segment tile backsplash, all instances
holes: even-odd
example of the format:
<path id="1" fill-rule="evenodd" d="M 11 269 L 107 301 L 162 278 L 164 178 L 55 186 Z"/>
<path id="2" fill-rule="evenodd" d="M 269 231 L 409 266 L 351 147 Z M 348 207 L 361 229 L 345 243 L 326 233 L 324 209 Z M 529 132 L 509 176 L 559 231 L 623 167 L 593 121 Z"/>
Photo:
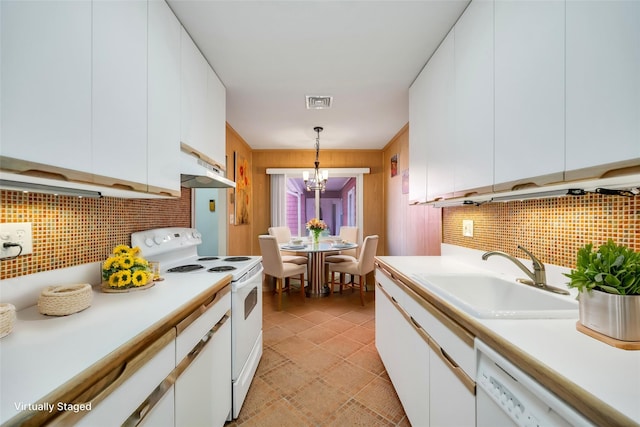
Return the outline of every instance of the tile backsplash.
<path id="1" fill-rule="evenodd" d="M 638 252 L 640 248 L 640 196 L 628 197 L 589 194 L 584 196 L 508 202 L 504 203 L 488 203 L 478 206 L 465 206 L 444 208 L 442 221 L 443 233 L 443 242 L 481 250 L 500 250 L 521 258 L 527 258 L 526 254 L 516 248 L 521 244 L 544 262 L 571 268 L 575 266 L 577 250 L 591 241 L 596 247 L 611 238 L 618 244 L 623 244 Z M 462 232 L 462 220 L 473 220 L 474 237 L 463 237 Z"/>
<path id="2" fill-rule="evenodd" d="M 106 197 L 99 199 L 80 199 L 75 197 L 59 196 L 0 190 L 0 222 L 31 222 L 33 234 L 33 253 L 13 260 L 0 260 L 0 280 L 92 262 L 103 261 L 117 244 L 130 244 L 130 233 L 152 228 L 173 226 L 186 227 L 191 225 L 191 190 L 183 187 L 180 199 L 125 199 Z"/>

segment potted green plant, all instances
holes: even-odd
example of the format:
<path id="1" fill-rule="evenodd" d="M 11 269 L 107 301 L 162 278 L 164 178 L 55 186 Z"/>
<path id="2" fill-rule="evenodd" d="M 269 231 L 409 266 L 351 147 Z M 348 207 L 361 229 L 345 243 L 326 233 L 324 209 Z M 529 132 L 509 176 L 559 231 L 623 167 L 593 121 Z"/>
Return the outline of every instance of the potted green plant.
<path id="1" fill-rule="evenodd" d="M 577 256 L 576 268 L 566 275 L 570 280 L 567 286 L 578 289 L 580 323 L 588 328 L 612 338 L 624 341 L 640 341 L 640 254 L 623 245 L 618 245 L 611 238 L 596 250 L 591 242 L 578 251 Z"/>

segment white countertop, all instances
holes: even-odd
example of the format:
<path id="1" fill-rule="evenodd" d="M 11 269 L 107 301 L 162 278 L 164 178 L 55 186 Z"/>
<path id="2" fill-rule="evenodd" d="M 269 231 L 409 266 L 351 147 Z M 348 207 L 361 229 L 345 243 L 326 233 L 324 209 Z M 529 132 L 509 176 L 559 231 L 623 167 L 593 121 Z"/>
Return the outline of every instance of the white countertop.
<path id="1" fill-rule="evenodd" d="M 472 319 L 498 338 L 509 342 L 537 362 L 553 371 L 560 378 L 564 378 L 624 415 L 640 424 L 640 351 L 621 350 L 603 343 L 576 330 L 577 314 L 575 319 Z M 480 268 L 486 264 L 489 268 L 489 263 L 478 263 L 474 265 L 465 262 L 464 257 L 443 256 L 439 257 L 378 257 L 381 261 L 409 277 L 413 274 L 428 273 L 433 274 L 485 272 L 491 274 L 500 274 L 508 277 L 512 272 L 499 272 Z M 421 286 L 419 282 L 413 281 L 416 285 Z"/>
<path id="2" fill-rule="evenodd" d="M 95 285 L 92 305 L 84 311 L 67 316 L 57 317 L 41 315 L 35 305 L 17 311 L 17 321 L 11 334 L 0 339 L 0 423 L 7 421 L 19 412 L 16 405 L 34 403 L 158 322 L 168 317 L 202 293 L 223 280 L 230 280 L 231 276 L 223 273 L 211 273 L 204 275 L 189 275 L 189 280 L 175 281 L 176 273 L 159 282 L 149 289 L 126 293 L 103 293 Z"/>

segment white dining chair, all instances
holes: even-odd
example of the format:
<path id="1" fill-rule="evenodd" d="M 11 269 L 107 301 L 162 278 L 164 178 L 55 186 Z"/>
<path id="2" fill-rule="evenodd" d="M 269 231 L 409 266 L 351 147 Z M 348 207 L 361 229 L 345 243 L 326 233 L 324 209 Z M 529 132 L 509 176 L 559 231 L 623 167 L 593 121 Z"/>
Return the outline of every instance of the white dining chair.
<path id="1" fill-rule="evenodd" d="M 356 261 L 357 255 L 357 248 L 353 248 L 355 249 L 341 250 L 336 253 L 332 253 L 325 256 L 325 263 L 336 263 Z M 359 227 L 341 226 L 339 237 L 344 241 L 357 244 Z M 329 282 L 329 274 L 328 267 L 325 265 L 325 272 L 326 282 Z"/>
<path id="2" fill-rule="evenodd" d="M 301 265 L 283 262 L 278 243 L 276 237 L 269 235 L 259 235 L 259 241 L 262 258 L 262 262 L 265 274 L 275 278 L 276 282 L 275 291 L 278 295 L 277 308 L 279 312 L 282 308 L 282 292 L 290 292 L 290 277 L 297 277 L 300 282 L 300 291 L 303 302 L 305 298 L 305 282 L 304 277 L 307 270 L 307 264 Z"/>
<path id="3" fill-rule="evenodd" d="M 291 233 L 289 227 L 283 226 L 278 227 L 269 227 L 268 231 L 270 236 L 274 236 L 279 244 L 285 244 L 290 242 L 291 238 Z M 304 265 L 308 263 L 308 257 L 298 255 L 294 252 L 286 251 L 282 251 L 282 261 L 286 263 L 291 263 L 300 265 Z"/>
<path id="4" fill-rule="evenodd" d="M 379 237 L 375 235 L 365 237 L 358 259 L 353 261 L 347 261 L 336 263 L 327 263 L 331 277 L 329 285 L 330 295 L 332 295 L 336 284 L 335 278 L 335 274 L 339 272 L 340 280 L 340 292 L 342 293 L 344 287 L 355 289 L 359 289 L 360 293 L 361 304 L 364 305 L 364 292 L 366 288 L 366 275 L 374 270 L 374 260 L 376 253 Z M 345 283 L 345 274 L 349 274 L 353 277 L 350 283 Z"/>

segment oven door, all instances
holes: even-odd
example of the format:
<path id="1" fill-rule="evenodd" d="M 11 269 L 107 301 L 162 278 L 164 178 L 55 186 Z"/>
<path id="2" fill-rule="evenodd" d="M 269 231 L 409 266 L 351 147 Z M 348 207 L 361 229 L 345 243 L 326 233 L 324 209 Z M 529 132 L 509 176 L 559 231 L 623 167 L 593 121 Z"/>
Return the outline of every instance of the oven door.
<path id="1" fill-rule="evenodd" d="M 263 269 L 260 262 L 259 268 L 255 269 L 239 280 L 232 283 L 232 378 L 234 381 L 238 379 L 254 347 L 260 336 L 262 329 L 262 273 Z"/>

